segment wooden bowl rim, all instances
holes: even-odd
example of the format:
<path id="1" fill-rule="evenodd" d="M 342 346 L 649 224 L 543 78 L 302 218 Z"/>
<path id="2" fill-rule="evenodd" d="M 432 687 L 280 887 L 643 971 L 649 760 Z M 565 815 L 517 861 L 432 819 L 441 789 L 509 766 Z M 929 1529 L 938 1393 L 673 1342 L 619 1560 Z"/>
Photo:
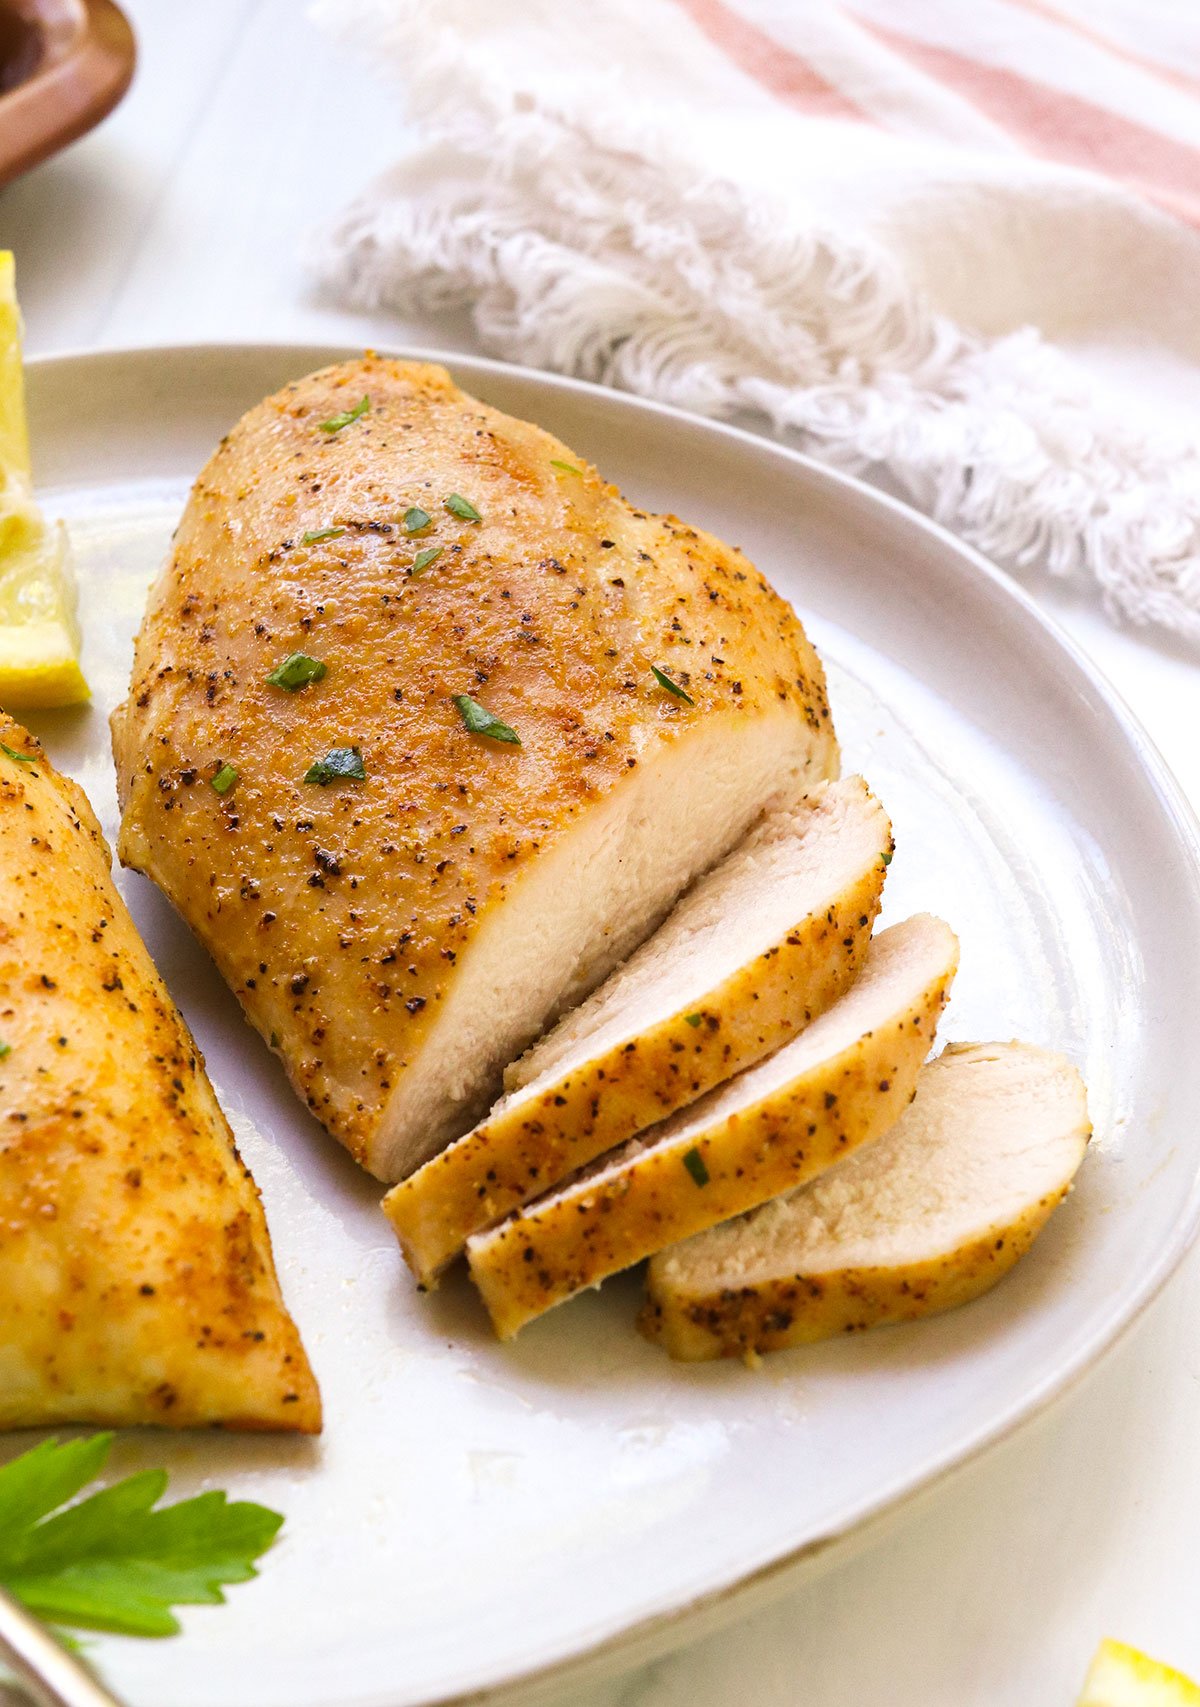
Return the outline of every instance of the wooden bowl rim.
<path id="1" fill-rule="evenodd" d="M 115 107 L 130 85 L 136 62 L 136 45 L 132 27 L 115 0 L 30 0 L 7 8 L 42 34 L 45 50 L 30 75 L 0 96 L 0 185 L 5 184 L 89 131 Z"/>

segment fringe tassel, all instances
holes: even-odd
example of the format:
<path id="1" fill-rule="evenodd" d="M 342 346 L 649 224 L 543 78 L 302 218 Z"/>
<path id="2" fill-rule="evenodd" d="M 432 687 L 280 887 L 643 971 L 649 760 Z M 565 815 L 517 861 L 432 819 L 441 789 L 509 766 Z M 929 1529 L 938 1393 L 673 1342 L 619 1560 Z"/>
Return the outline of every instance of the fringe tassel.
<path id="1" fill-rule="evenodd" d="M 988 342 L 934 313 L 889 254 L 868 236 L 823 224 L 753 187 L 704 177 L 655 125 L 606 102 L 583 116 L 519 94 L 481 57 L 464 56 L 462 34 L 434 26 L 421 0 L 324 0 L 316 15 L 401 68 L 418 118 L 433 141 L 349 207 L 313 253 L 324 286 L 361 309 L 469 306 L 482 346 L 503 357 L 605 383 L 717 418 L 753 412 L 824 460 L 857 473 L 884 470 L 913 504 L 1014 572 L 1039 568 L 1061 577 L 1091 574 L 1110 614 L 1200 640 L 1200 456 L 1194 443 L 1129 422 L 1080 369 L 1031 329 Z"/>

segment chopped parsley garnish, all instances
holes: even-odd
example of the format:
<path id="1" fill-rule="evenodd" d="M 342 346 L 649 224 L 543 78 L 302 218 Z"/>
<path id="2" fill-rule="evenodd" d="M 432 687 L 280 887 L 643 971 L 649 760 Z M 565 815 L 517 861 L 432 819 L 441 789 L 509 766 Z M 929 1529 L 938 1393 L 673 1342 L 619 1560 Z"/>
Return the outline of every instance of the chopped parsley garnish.
<path id="1" fill-rule="evenodd" d="M 324 678 L 327 672 L 327 664 L 301 652 L 296 652 L 286 658 L 270 672 L 266 678 L 267 684 L 293 692 Z"/>
<path id="2" fill-rule="evenodd" d="M 305 774 L 304 781 L 324 786 L 338 780 L 365 780 L 366 776 L 360 749 L 356 746 L 332 748 L 324 757 L 313 762 Z"/>
<path id="3" fill-rule="evenodd" d="M 417 506 L 413 506 L 406 511 L 403 518 L 403 525 L 407 534 L 414 534 L 419 532 L 429 525 L 431 518 L 425 510 Z"/>
<path id="4" fill-rule="evenodd" d="M 682 1158 L 684 1166 L 695 1183 L 699 1187 L 706 1187 L 710 1182 L 710 1176 L 703 1158 L 698 1147 L 692 1147 Z"/>
<path id="5" fill-rule="evenodd" d="M 445 498 L 444 506 L 447 511 L 459 518 L 466 521 L 478 523 L 482 520 L 481 514 L 471 502 L 457 493 L 452 493 Z"/>
<path id="6" fill-rule="evenodd" d="M 12 1046 L 6 1041 L 0 1039 L 0 1060 L 5 1059 L 11 1052 Z"/>
<path id="7" fill-rule="evenodd" d="M 695 701 L 682 687 L 675 682 L 660 668 L 656 665 L 651 665 L 651 671 L 660 686 L 673 695 L 689 705 L 694 705 Z"/>
<path id="8" fill-rule="evenodd" d="M 272 1030 L 270 1034 L 270 1048 L 277 1049 L 280 1045 L 280 1038 L 277 1031 Z"/>
<path id="9" fill-rule="evenodd" d="M 302 535 L 301 544 L 307 546 L 345 535 L 346 528 L 336 526 L 314 531 L 307 531 Z"/>
<path id="10" fill-rule="evenodd" d="M 894 856 L 893 851 L 888 851 L 881 856 L 881 861 L 884 868 L 889 867 Z"/>
<path id="11" fill-rule="evenodd" d="M 370 408 L 369 397 L 365 396 L 352 408 L 342 412 L 320 424 L 320 430 L 327 434 L 336 434 L 368 413 Z"/>
<path id="12" fill-rule="evenodd" d="M 582 472 L 578 467 L 560 459 L 550 459 L 550 466 L 563 472 L 577 476 L 582 476 Z"/>
<path id="13" fill-rule="evenodd" d="M 277 1513 L 251 1502 L 229 1502 L 224 1492 L 212 1491 L 153 1510 L 169 1483 L 166 1470 L 147 1470 L 129 1476 L 68 1505 L 102 1471 L 114 1435 L 105 1433 L 64 1442 L 46 1440 L 0 1467 L 0 1582 L 35 1615 L 54 1623 L 133 1636 L 160 1637 L 180 1630 L 171 1607 L 183 1604 L 222 1604 L 222 1587 L 255 1577 L 255 1561 L 270 1547 L 284 1519 Z"/>
<path id="14" fill-rule="evenodd" d="M 223 762 L 211 780 L 211 786 L 220 795 L 226 795 L 237 781 L 239 773 L 235 767 L 228 763 Z"/>
<path id="15" fill-rule="evenodd" d="M 14 761 L 25 764 L 33 764 L 37 762 L 37 755 L 24 753 L 14 749 L 4 743 L 0 743 L 0 750 Z"/>
<path id="16" fill-rule="evenodd" d="M 699 1013 L 692 1013 L 684 1016 L 685 1022 L 694 1028 L 698 1028 L 703 1022 L 703 1016 Z"/>
<path id="17" fill-rule="evenodd" d="M 481 735 L 510 744 L 521 745 L 520 737 L 511 727 L 464 693 L 453 697 L 453 701 L 459 712 L 465 728 L 471 733 Z"/>
<path id="18" fill-rule="evenodd" d="M 411 576 L 418 574 L 430 566 L 442 555 L 444 548 L 440 546 L 430 546 L 418 552 L 408 572 Z"/>

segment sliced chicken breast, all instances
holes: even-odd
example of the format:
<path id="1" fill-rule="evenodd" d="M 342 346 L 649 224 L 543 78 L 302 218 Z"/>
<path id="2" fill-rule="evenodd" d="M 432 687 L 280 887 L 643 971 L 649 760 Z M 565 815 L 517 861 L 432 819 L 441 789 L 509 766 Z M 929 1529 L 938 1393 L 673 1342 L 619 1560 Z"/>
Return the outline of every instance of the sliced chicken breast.
<path id="1" fill-rule="evenodd" d="M 914 1319 L 970 1301 L 997 1283 L 1027 1249 L 1068 1191 L 1091 1137 L 1085 1089 L 1077 1071 L 1063 1056 L 1022 1043 L 952 1045 L 921 1071 L 915 1101 L 888 1132 L 806 1185 L 740 1218 L 717 1226 L 653 1257 L 640 1328 L 678 1359 L 695 1360 L 766 1352 L 884 1323 Z"/>
<path id="2" fill-rule="evenodd" d="M 734 846 L 759 814 L 838 772 L 822 669 L 795 616 L 740 553 L 680 521 L 635 510 L 581 458 L 546 433 L 466 397 L 440 368 L 369 357 L 309 376 L 249 411 L 199 476 L 138 638 L 130 697 L 113 722 L 124 813 L 120 857 L 152 876 L 189 921 L 317 1117 L 378 1177 L 393 1183 L 469 1128 L 501 1093 L 503 1068 L 635 949 L 691 880 Z"/>
<path id="3" fill-rule="evenodd" d="M 463 1247 L 467 1238 L 561 1179 L 775 1050 L 848 989 L 866 951 L 893 845 L 889 820 L 860 777 L 819 785 L 808 800 L 769 815 L 731 855 L 693 886 L 654 935 L 584 1003 L 510 1068 L 505 1079 L 513 1087 L 481 1124 L 391 1191 L 383 1203 L 414 1274 L 426 1286 Z"/>
<path id="4" fill-rule="evenodd" d="M 319 1430 L 321 1415 L 317 1387 L 277 1283 L 262 1205 L 205 1075 L 203 1061 L 158 975 L 111 880 L 107 848 L 81 790 L 55 773 L 33 738 L 10 719 L 0 718 L 0 1066 L 0 1429 L 70 1423 Z"/>
<path id="5" fill-rule="evenodd" d="M 818 1174 L 892 1125 L 910 1101 L 957 967 L 958 947 L 954 933 L 942 921 L 922 914 L 881 933 L 871 944 L 862 971 L 849 992 L 782 1049 L 554 1191 L 467 1242 L 469 1265 L 500 1338 L 509 1338 L 527 1321 L 582 1289 L 686 1237 L 742 1212 Z"/>

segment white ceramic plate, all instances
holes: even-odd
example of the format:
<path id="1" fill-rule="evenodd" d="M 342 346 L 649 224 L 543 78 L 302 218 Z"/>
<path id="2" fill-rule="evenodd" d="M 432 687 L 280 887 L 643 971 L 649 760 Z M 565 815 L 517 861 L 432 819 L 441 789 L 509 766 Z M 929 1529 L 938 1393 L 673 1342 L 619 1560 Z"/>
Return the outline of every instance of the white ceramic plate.
<path id="1" fill-rule="evenodd" d="M 234 1590 L 226 1608 L 187 1611 L 183 1638 L 159 1644 L 103 1638 L 92 1651 L 112 1684 L 143 1707 L 407 1707 L 562 1673 L 567 1662 L 644 1656 L 760 1595 L 1031 1413 L 1095 1359 L 1171 1271 L 1196 1230 L 1200 1075 L 1193 970 L 1200 962 L 1196 827 L 1158 760 L 1111 692 L 1017 590 L 948 536 L 870 490 L 758 439 L 581 385 L 477 361 L 452 359 L 457 379 L 495 404 L 538 421 L 589 456 L 642 505 L 672 509 L 741 545 L 798 607 L 826 659 L 847 769 L 862 768 L 893 814 L 899 847 L 888 884 L 888 917 L 930 906 L 960 931 L 963 965 L 942 1036 L 957 1039 L 1027 1038 L 1068 1051 L 1089 1081 L 1097 1136 L 1075 1194 L 1013 1278 L 980 1303 L 936 1321 L 772 1357 L 757 1375 L 736 1364 L 677 1368 L 633 1332 L 637 1283 L 624 1277 L 532 1326 L 511 1349 L 495 1344 L 465 1283 L 424 1301 L 411 1289 L 370 1183 L 304 1113 L 204 956 L 150 885 L 134 875 L 122 881 L 138 922 L 196 1033 L 265 1199 L 284 1285 L 324 1388 L 328 1431 L 319 1443 L 216 1436 L 123 1435 L 113 1469 L 164 1462 L 179 1493 L 217 1485 L 281 1508 L 288 1524 L 256 1583 Z M 33 436 L 44 499 L 69 520 L 77 548 L 94 709 L 35 720 L 56 759 L 85 785 L 111 837 L 117 819 L 105 715 L 124 692 L 133 629 L 189 484 L 220 434 L 258 397 L 342 353 L 305 347 L 157 351 L 48 360 L 29 373 Z"/>

